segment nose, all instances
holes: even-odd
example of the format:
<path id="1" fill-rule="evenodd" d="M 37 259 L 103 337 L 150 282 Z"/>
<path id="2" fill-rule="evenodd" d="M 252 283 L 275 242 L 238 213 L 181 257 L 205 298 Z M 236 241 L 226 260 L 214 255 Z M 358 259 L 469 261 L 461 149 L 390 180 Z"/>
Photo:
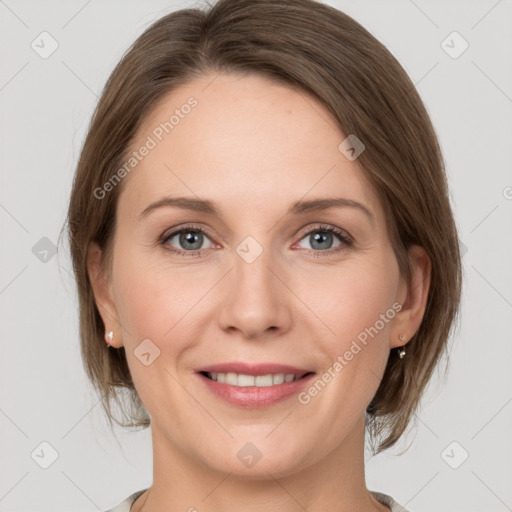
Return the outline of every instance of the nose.
<path id="1" fill-rule="evenodd" d="M 270 257 L 270 251 L 264 251 L 257 259 L 251 262 L 236 254 L 234 258 L 234 268 L 228 273 L 224 285 L 218 320 L 220 326 L 225 332 L 237 333 L 241 336 L 248 339 L 262 339 L 266 337 L 279 335 L 290 329 L 291 317 L 290 303 L 292 294 L 285 284 L 287 280 L 283 269 L 276 261 Z"/>

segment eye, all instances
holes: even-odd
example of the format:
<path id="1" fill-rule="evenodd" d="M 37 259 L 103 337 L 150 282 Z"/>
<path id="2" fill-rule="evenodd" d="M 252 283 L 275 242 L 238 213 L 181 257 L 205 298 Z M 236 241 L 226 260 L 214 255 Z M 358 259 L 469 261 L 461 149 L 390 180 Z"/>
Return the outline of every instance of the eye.
<path id="1" fill-rule="evenodd" d="M 166 246 L 167 249 L 178 254 L 188 256 L 199 256 L 206 249 L 210 249 L 213 245 L 204 230 L 197 226 L 185 226 L 177 230 L 176 230 L 167 235 L 166 234 L 162 240 L 162 244 Z M 210 246 L 204 247 L 203 245 L 205 241 L 210 241 Z"/>
<path id="2" fill-rule="evenodd" d="M 167 235 L 163 235 L 161 242 L 167 250 L 182 256 L 201 257 L 207 256 L 214 245 L 211 241 L 205 230 L 198 226 L 190 225 L 173 231 Z M 309 243 L 309 247 L 298 246 L 307 250 L 314 257 L 331 254 L 344 250 L 353 245 L 353 241 L 350 236 L 340 229 L 327 225 L 320 225 L 304 233 L 301 239 L 301 243 L 304 239 Z M 210 243 L 206 247 L 203 245 L 206 241 Z M 332 245 L 336 243 L 336 238 L 338 241 L 337 245 Z"/>
<path id="3" fill-rule="evenodd" d="M 341 251 L 352 245 L 353 241 L 346 233 L 339 229 L 332 226 L 324 225 L 320 225 L 306 232 L 301 241 L 305 240 L 309 243 L 309 247 L 301 247 L 310 250 L 315 253 L 328 251 L 329 253 Z M 338 240 L 338 244 L 333 246 L 336 241 L 336 237 Z M 319 254 L 315 254 L 316 257 Z"/>

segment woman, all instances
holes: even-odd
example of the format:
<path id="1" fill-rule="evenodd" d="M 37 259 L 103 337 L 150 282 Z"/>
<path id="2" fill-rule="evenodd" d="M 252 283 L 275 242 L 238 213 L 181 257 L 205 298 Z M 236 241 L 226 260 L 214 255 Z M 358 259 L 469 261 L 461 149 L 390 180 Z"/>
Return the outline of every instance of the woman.
<path id="1" fill-rule="evenodd" d="M 206 11 L 187 9 L 164 16 L 141 35 L 114 70 L 99 101 L 79 161 L 69 206 L 69 236 L 79 294 L 81 344 L 87 375 L 102 394 L 107 417 L 125 426 L 151 426 L 153 449 L 153 485 L 129 496 L 110 512 L 305 510 L 368 511 L 405 510 L 390 496 L 365 488 L 364 447 L 366 430 L 376 454 L 394 445 L 405 430 L 443 352 L 458 312 L 461 289 L 461 261 L 442 157 L 430 119 L 411 81 L 391 53 L 352 18 L 328 6 L 309 0 L 221 0 Z M 121 390 L 129 391 L 129 422 L 120 422 L 112 414 L 111 403 L 123 404 Z"/>

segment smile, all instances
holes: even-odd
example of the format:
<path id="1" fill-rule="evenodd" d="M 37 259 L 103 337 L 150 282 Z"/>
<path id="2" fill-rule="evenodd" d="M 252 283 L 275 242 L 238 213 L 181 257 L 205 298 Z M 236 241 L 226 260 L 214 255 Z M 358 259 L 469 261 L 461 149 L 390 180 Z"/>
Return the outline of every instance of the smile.
<path id="1" fill-rule="evenodd" d="M 282 373 L 259 375 L 238 374 L 233 372 L 219 373 L 201 371 L 196 374 L 204 384 L 209 393 L 232 406 L 248 409 L 261 409 L 291 398 L 301 392 L 308 384 L 314 376 L 315 372 L 308 372 L 304 374 L 286 374 Z"/>
<path id="2" fill-rule="evenodd" d="M 281 373 L 262 375 L 255 375 L 239 374 L 231 372 L 227 373 L 203 372 L 206 377 L 212 380 L 238 387 L 247 387 L 251 386 L 262 387 L 267 387 L 291 382 L 300 379 L 311 372 L 306 373 L 302 375 L 297 375 L 292 373 L 288 374 Z"/>

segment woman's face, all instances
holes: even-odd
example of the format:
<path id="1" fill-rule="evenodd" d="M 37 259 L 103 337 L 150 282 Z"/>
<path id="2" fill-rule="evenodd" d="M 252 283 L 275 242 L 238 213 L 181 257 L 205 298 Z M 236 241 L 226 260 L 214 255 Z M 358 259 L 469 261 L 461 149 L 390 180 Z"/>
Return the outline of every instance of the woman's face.
<path id="1" fill-rule="evenodd" d="M 350 160 L 338 147 L 345 138 L 327 111 L 314 98 L 255 75 L 207 75 L 177 89 L 157 105 L 138 131 L 133 150 L 146 146 L 124 180 L 119 201 L 108 297 L 101 308 L 107 330 L 115 330 L 114 346 L 124 345 L 135 386 L 151 417 L 153 434 L 207 467 L 250 477 L 296 471 L 340 449 L 363 423 L 365 410 L 378 388 L 391 348 L 399 345 L 401 305 L 406 293 L 386 230 L 384 212 L 357 160 Z M 251 375 L 315 372 L 297 382 L 278 384 L 284 377 L 251 380 Z M 217 373 L 240 373 L 250 376 L 221 376 L 216 383 L 198 371 L 218 364 Z M 227 363 L 287 365 L 297 368 L 223 368 Z M 316 201 L 341 200 L 325 209 Z"/>

